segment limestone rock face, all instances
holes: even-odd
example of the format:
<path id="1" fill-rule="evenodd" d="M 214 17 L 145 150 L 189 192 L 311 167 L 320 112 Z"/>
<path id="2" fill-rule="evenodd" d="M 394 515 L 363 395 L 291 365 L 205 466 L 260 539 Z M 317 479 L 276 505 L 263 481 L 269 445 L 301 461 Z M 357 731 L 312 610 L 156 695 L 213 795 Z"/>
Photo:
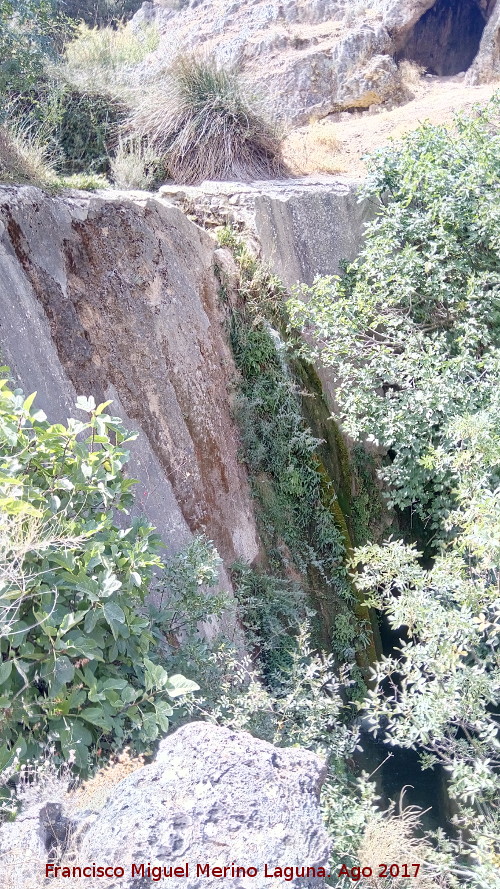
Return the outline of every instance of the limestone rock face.
<path id="1" fill-rule="evenodd" d="M 248 483 L 238 456 L 239 438 L 232 418 L 231 387 L 236 372 L 223 327 L 214 268 L 215 241 L 168 202 L 140 192 L 99 197 L 83 193 L 53 198 L 34 188 L 0 188 L 0 353 L 26 392 L 38 391 L 37 403 L 55 423 L 75 415 L 76 395 L 93 395 L 99 401 L 113 399 L 112 411 L 140 433 L 131 450 L 130 474 L 141 481 L 136 488 L 137 510 L 153 521 L 169 550 L 175 551 L 197 532 L 212 538 L 227 566 L 239 557 L 253 562 L 259 550 Z M 222 579 L 223 587 L 231 588 L 227 576 Z"/>
<path id="2" fill-rule="evenodd" d="M 319 869 L 328 872 L 329 843 L 320 812 L 319 795 L 326 772 L 326 762 L 302 748 L 279 749 L 244 732 L 238 732 L 197 721 L 184 726 L 162 740 L 155 762 L 132 773 L 118 784 L 107 788 L 108 794 L 79 802 L 70 795 L 58 795 L 57 787 L 45 789 L 43 802 L 30 802 L 13 823 L 0 826 L 0 873 L 8 873 L 6 889 L 54 889 L 62 883 L 72 889 L 87 883 L 94 889 L 148 889 L 161 884 L 177 889 L 212 889 L 222 884 L 229 889 L 283 889 L 283 884 L 298 889 L 327 888 Z M 51 862 L 60 866 L 123 868 L 123 873 L 87 880 L 58 872 L 46 879 L 46 864 Z M 292 881 L 274 876 L 275 868 L 293 868 Z M 225 879 L 213 868 L 228 867 Z M 169 869 L 183 868 L 182 874 L 168 874 Z"/>
<path id="3" fill-rule="evenodd" d="M 213 55 L 220 63 L 241 69 L 256 92 L 267 98 L 274 114 L 289 123 L 301 124 L 336 111 L 401 100 L 406 96 L 397 67 L 391 57 L 391 40 L 377 3 L 365 13 L 365 4 L 355 0 L 289 0 L 283 3 L 246 0 L 231 3 L 226 0 L 200 1 L 173 11 L 170 4 L 146 2 L 131 22 L 134 28 L 145 22 L 155 22 L 162 36 L 159 49 L 138 68 L 138 76 L 142 81 L 155 76 L 171 62 L 178 52 L 198 50 Z"/>
<path id="4" fill-rule="evenodd" d="M 258 869 L 258 877 L 232 876 L 230 871 L 222 882 L 229 889 L 268 886 L 272 889 L 282 889 L 283 879 L 264 878 L 264 867 L 303 867 L 327 867 L 329 846 L 319 810 L 319 793 L 325 773 L 324 763 L 316 756 L 300 748 L 278 749 L 249 735 L 202 723 L 189 723 L 162 741 L 155 763 L 133 773 L 116 787 L 83 838 L 80 854 L 81 861 L 105 861 L 122 865 L 127 873 L 122 881 L 104 880 L 107 889 L 142 889 L 154 884 L 139 875 L 131 876 L 131 863 L 179 867 L 189 865 L 188 877 L 172 877 L 167 884 L 174 889 L 210 889 L 221 884 L 220 876 L 211 875 L 211 867 L 237 866 Z M 287 885 L 298 887 L 324 886 L 324 879 L 299 877 Z M 197 875 L 197 864 L 210 866 L 210 875 Z M 102 889 L 98 880 L 94 889 Z"/>
<path id="5" fill-rule="evenodd" d="M 329 176 L 316 176 L 302 179 L 248 183 L 205 183 L 194 187 L 169 185 L 164 186 L 159 190 L 163 196 L 188 212 L 193 213 L 200 224 L 207 226 L 228 223 L 238 229 L 267 266 L 290 288 L 299 282 L 311 284 L 317 275 L 338 275 L 344 260 L 353 260 L 360 249 L 365 224 L 373 217 L 375 207 L 369 202 L 359 198 L 359 181 Z"/>
<path id="6" fill-rule="evenodd" d="M 498 74 L 498 29 L 499 3 L 495 0 L 371 0 L 285 0 L 281 2 L 266 0 L 192 0 L 186 3 L 174 0 L 147 0 L 131 22 L 135 29 L 145 22 L 155 22 L 161 34 L 160 47 L 137 68 L 137 77 L 142 83 L 162 72 L 180 52 L 199 52 L 214 57 L 224 65 L 237 68 L 256 92 L 266 99 L 273 114 L 290 125 L 301 125 L 334 112 L 403 102 L 410 97 L 394 59 L 405 58 L 406 43 L 416 62 L 422 46 L 423 62 L 449 56 L 456 70 L 430 70 L 431 74 L 455 74 L 468 67 L 479 49 L 471 83 Z M 434 16 L 412 40 L 413 29 L 434 10 Z M 489 18 L 490 25 L 479 47 L 482 28 Z"/>
<path id="7" fill-rule="evenodd" d="M 466 82 L 472 85 L 488 82 L 496 79 L 500 77 L 500 3 L 497 2 L 493 9 L 485 28 L 479 52 L 473 64 L 469 70 L 466 77 Z"/>

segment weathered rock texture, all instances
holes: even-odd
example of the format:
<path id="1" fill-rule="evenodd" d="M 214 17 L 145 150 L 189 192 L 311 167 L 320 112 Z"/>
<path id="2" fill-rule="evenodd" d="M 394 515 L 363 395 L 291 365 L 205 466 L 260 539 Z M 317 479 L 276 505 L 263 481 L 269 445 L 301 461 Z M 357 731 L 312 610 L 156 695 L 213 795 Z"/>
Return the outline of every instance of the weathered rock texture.
<path id="1" fill-rule="evenodd" d="M 147 875 L 147 867 L 189 867 L 187 876 L 167 877 L 160 883 L 176 889 L 211 889 L 222 884 L 229 889 L 282 889 L 285 880 L 263 876 L 266 864 L 271 875 L 276 867 L 327 868 L 329 844 L 320 813 L 319 794 L 326 772 L 325 763 L 315 755 L 300 748 L 279 749 L 248 734 L 197 722 L 186 725 L 162 741 L 154 764 L 139 769 L 112 788 L 102 808 L 76 812 L 69 797 L 63 804 L 49 801 L 29 807 L 17 822 L 0 828 L 0 867 L 3 873 L 13 871 L 1 863 L 16 860 L 16 874 L 23 889 L 64 884 L 71 888 L 91 883 L 93 889 L 148 889 L 160 884 Z M 59 878 L 50 882 L 43 879 L 46 861 L 60 862 L 61 844 L 53 829 L 62 828 L 62 849 L 69 840 L 72 852 L 63 856 L 62 864 L 85 866 L 91 864 L 125 868 L 124 878 L 77 880 Z M 234 861 L 235 867 L 257 868 L 257 876 L 212 876 L 212 868 L 230 866 Z M 325 886 L 325 880 L 311 871 L 308 878 L 299 875 L 285 885 L 302 889 Z M 210 875 L 197 875 L 197 865 L 210 865 Z"/>
<path id="2" fill-rule="evenodd" d="M 466 81 L 473 85 L 488 82 L 497 78 L 500 76 L 500 3 L 497 2 L 492 11 L 488 22 L 485 28 L 479 52 L 473 64 L 467 74 Z"/>
<path id="3" fill-rule="evenodd" d="M 133 862 L 180 865 L 189 862 L 190 877 L 168 880 L 174 889 L 198 889 L 220 886 L 220 878 L 196 877 L 196 864 L 254 866 L 263 875 L 265 866 L 327 866 L 328 843 L 319 810 L 319 792 L 325 773 L 324 764 L 312 754 L 300 749 L 278 749 L 245 733 L 238 733 L 204 723 L 190 723 L 162 741 L 156 761 L 125 779 L 114 791 L 85 836 L 81 848 L 81 859 L 117 861 L 127 866 Z M 228 876 L 223 882 L 226 887 L 268 886 L 272 889 L 283 886 L 283 880 L 234 877 Z M 130 879 L 120 884 L 120 889 L 145 889 L 150 882 Z M 325 881 L 297 879 L 289 885 L 300 887 L 322 885 Z"/>
<path id="4" fill-rule="evenodd" d="M 359 181 L 324 176 L 311 178 L 247 184 L 235 183 L 206 183 L 198 187 L 163 186 L 160 191 L 165 198 L 176 203 L 201 224 L 207 226 L 228 223 L 240 230 L 246 238 L 253 238 L 261 259 L 290 287 L 298 283 L 312 283 L 316 275 L 337 275 L 343 260 L 353 260 L 360 249 L 364 224 L 373 216 L 374 208 L 370 203 L 359 199 Z"/>
<path id="5" fill-rule="evenodd" d="M 335 112 L 401 102 L 409 97 L 394 59 L 413 58 L 434 74 L 455 74 L 468 68 L 479 50 L 475 81 L 500 75 L 497 39 L 500 24 L 493 23 L 480 44 L 484 23 L 499 12 L 497 0 L 372 0 L 287 0 L 280 2 L 265 0 L 193 0 L 186 4 L 176 4 L 168 0 L 147 0 L 134 18 L 132 28 L 144 22 L 155 22 L 161 33 L 160 47 L 137 69 L 141 83 L 161 73 L 179 52 L 199 51 L 241 71 L 256 90 L 266 97 L 273 113 L 290 123 L 300 125 Z"/>
<path id="6" fill-rule="evenodd" d="M 27 392 L 38 390 L 38 403 L 56 423 L 74 414 L 76 394 L 93 395 L 99 400 L 113 399 L 113 410 L 141 434 L 131 448 L 130 474 L 139 479 L 137 506 L 156 526 L 167 545 L 175 550 L 195 533 L 205 532 L 215 543 L 227 566 L 237 558 L 256 559 L 258 547 L 248 486 L 238 458 L 239 441 L 231 416 L 231 384 L 236 372 L 219 318 L 217 283 L 213 269 L 215 243 L 179 210 L 161 199 L 141 194 L 101 198 L 80 193 L 73 197 L 51 197 L 33 188 L 0 188 L 0 353 Z"/>

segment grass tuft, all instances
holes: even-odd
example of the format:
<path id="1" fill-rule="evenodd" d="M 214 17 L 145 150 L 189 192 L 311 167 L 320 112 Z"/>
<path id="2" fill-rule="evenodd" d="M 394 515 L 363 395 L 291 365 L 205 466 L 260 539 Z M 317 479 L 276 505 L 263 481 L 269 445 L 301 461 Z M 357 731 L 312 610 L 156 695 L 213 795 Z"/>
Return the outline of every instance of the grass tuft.
<path id="1" fill-rule="evenodd" d="M 140 62 L 158 47 L 160 37 L 155 26 L 147 26 L 136 32 L 125 25 L 117 27 L 91 28 L 82 23 L 75 38 L 66 45 L 63 63 L 57 66 L 57 73 L 70 84 L 80 89 L 91 92 L 104 93 L 108 92 L 118 97 L 128 90 L 130 79 L 129 69 Z"/>
<path id="2" fill-rule="evenodd" d="M 268 119 L 257 101 L 249 98 L 237 73 L 219 67 L 214 61 L 183 55 L 176 60 L 166 77 L 141 98 L 129 121 L 129 130 L 140 138 L 145 138 L 162 158 L 170 176 L 177 182 L 184 184 L 196 184 L 206 180 L 233 180 L 246 181 L 279 177 L 287 174 L 281 154 L 281 139 L 275 127 Z"/>
<path id="3" fill-rule="evenodd" d="M 51 162 L 48 155 L 48 150 L 30 129 L 18 122 L 0 124 L 0 183 L 45 185 L 50 184 L 54 176 Z"/>
<path id="4" fill-rule="evenodd" d="M 116 186 L 120 188 L 128 188 L 146 190 L 151 190 L 159 180 L 159 175 L 161 168 L 156 152 L 143 140 L 134 137 L 127 139 L 120 139 L 116 152 L 111 161 L 111 175 Z"/>

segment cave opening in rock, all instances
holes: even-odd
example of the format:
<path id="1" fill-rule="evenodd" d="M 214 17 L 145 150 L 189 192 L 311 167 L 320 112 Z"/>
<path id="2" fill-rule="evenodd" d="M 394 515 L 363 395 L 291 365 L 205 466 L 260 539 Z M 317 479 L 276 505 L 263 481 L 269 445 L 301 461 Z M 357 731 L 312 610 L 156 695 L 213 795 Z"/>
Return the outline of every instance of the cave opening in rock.
<path id="1" fill-rule="evenodd" d="M 472 63 L 478 51 L 485 24 L 485 17 L 476 0 L 439 0 L 418 20 L 407 37 L 404 45 L 396 56 L 397 61 L 404 59 L 414 61 L 423 66 L 428 73 L 441 76 L 451 76 L 467 70 Z"/>

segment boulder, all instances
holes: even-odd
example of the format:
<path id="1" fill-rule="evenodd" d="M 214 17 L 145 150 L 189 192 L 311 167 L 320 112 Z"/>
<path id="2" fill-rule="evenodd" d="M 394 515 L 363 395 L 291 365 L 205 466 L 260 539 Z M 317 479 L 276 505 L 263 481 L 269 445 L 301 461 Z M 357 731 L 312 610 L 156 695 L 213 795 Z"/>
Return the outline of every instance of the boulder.
<path id="1" fill-rule="evenodd" d="M 174 889 L 212 889 L 223 884 L 226 889 L 282 889 L 284 884 L 300 889 L 326 886 L 325 877 L 328 872 L 329 842 L 320 814 L 319 797 L 327 766 L 318 756 L 300 748 L 279 749 L 248 734 L 202 722 L 191 722 L 162 740 L 155 762 L 132 773 L 111 789 L 101 808 L 85 800 L 86 811 L 75 811 L 70 796 L 64 806 L 48 801 L 30 807 L 15 822 L 0 829 L 0 860 L 11 864 L 2 870 L 8 889 L 18 885 L 12 878 L 13 851 L 20 853 L 15 860 L 15 875 L 23 889 L 64 885 L 69 889 L 85 884 L 100 889 L 150 889 L 159 882 Z M 91 868 L 111 868 L 111 873 L 101 879 L 98 872 L 90 883 L 72 868 Z M 45 879 L 45 864 L 50 863 L 53 879 Z"/>
<path id="2" fill-rule="evenodd" d="M 220 875 L 211 873 L 216 867 L 228 868 L 224 882 L 225 889 L 267 886 L 271 889 L 283 888 L 283 880 L 264 877 L 265 867 L 272 873 L 276 867 L 327 867 L 329 846 L 319 809 L 319 794 L 326 767 L 318 757 L 300 748 L 278 749 L 247 734 L 201 722 L 186 725 L 162 741 L 155 762 L 135 772 L 116 787 L 83 839 L 80 854 L 81 861 L 99 861 L 119 864 L 125 868 L 125 877 L 117 882 L 106 880 L 101 884 L 109 889 L 145 889 L 153 883 L 148 881 L 147 867 L 188 868 L 188 875 L 169 878 L 168 885 L 173 889 L 210 889 L 221 884 Z M 296 887 L 323 886 L 325 880 L 297 877 L 289 884 Z M 248 870 L 256 867 L 258 875 L 235 875 L 238 867 Z M 94 889 L 102 889 L 98 880 Z"/>

